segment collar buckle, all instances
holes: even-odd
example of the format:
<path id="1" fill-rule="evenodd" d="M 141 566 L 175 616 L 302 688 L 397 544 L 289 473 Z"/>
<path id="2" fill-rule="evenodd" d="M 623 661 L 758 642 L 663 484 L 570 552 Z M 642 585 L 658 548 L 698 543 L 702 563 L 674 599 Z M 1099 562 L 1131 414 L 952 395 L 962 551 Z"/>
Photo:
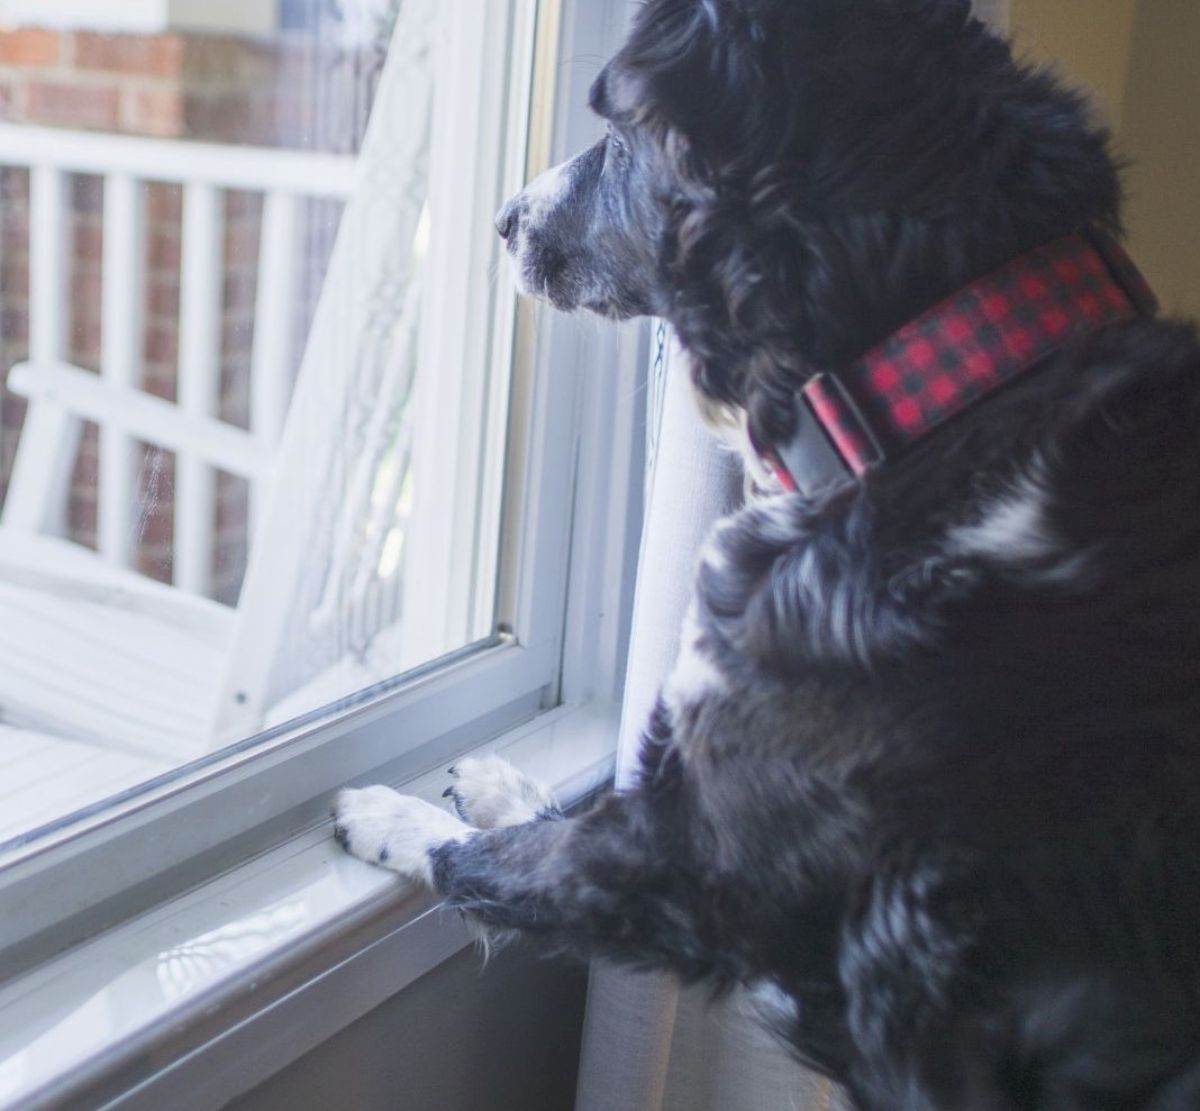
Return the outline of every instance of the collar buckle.
<path id="1" fill-rule="evenodd" d="M 777 460 L 797 488 L 807 494 L 821 487 L 847 481 L 860 476 L 869 467 L 884 462 L 885 454 L 879 438 L 836 374 L 821 372 L 813 376 L 795 396 L 796 429 L 791 440 L 776 449 Z"/>

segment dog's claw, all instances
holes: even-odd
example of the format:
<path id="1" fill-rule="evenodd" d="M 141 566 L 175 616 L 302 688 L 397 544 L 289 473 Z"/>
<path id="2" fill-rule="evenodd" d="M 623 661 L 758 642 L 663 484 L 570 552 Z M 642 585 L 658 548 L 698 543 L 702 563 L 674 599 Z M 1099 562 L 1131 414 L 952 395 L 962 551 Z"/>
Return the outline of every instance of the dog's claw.
<path id="1" fill-rule="evenodd" d="M 453 795 L 455 791 L 455 786 L 450 786 L 445 789 L 442 793 L 441 798 L 447 798 Z"/>

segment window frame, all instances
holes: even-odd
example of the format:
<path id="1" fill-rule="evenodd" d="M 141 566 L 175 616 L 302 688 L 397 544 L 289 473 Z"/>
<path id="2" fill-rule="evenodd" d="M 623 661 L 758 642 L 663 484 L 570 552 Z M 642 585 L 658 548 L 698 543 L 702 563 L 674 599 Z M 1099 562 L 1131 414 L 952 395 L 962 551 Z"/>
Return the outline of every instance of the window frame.
<path id="1" fill-rule="evenodd" d="M 645 325 L 603 329 L 522 304 L 517 311 L 498 614 L 500 634 L 483 647 L 475 646 L 383 685 L 345 709 L 270 731 L 99 809 L 68 827 L 0 856 L 0 981 L 6 980 L 327 822 L 330 799 L 339 785 L 372 781 L 400 784 L 513 727 L 555 709 L 619 700 L 640 525 L 641 411 L 648 336 Z M 586 85 L 624 28 L 629 0 L 539 0 L 528 41 L 532 113 L 518 147 L 526 152 L 508 168 L 509 187 L 594 140 L 600 128 L 586 107 Z M 396 752 L 396 736 L 408 738 L 403 752 Z"/>

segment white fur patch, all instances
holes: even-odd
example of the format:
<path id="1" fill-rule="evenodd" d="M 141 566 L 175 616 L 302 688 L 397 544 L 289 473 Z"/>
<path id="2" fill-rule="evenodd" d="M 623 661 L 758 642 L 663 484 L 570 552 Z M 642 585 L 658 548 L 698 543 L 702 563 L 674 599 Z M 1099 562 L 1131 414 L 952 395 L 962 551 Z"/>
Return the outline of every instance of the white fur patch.
<path id="1" fill-rule="evenodd" d="M 794 1023 L 800 1014 L 794 998 L 786 993 L 773 980 L 762 980 L 750 986 L 747 993 L 751 1011 L 769 1025 L 783 1025 Z"/>
<path id="2" fill-rule="evenodd" d="M 463 758 L 452 770 L 455 780 L 452 790 L 459 813 L 468 822 L 481 830 L 522 824 L 535 820 L 541 813 L 558 810 L 558 805 L 552 793 L 543 785 L 525 776 L 500 756 Z"/>
<path id="3" fill-rule="evenodd" d="M 701 418 L 720 440 L 723 446 L 740 456 L 747 483 L 747 499 L 760 496 L 769 496 L 780 492 L 779 480 L 766 465 L 751 442 L 748 429 L 748 415 L 745 410 L 711 400 L 698 389 L 694 387 L 693 394 Z"/>
<path id="4" fill-rule="evenodd" d="M 1000 562 L 1017 564 L 1041 561 L 1051 557 L 1062 547 L 1049 520 L 1044 492 L 1027 478 L 1008 494 L 985 505 L 982 515 L 977 521 L 952 529 L 950 538 L 955 547 L 964 554 L 979 556 Z"/>
<path id="5" fill-rule="evenodd" d="M 335 804 L 335 835 L 351 854 L 367 862 L 384 866 L 410 879 L 432 884 L 431 851 L 448 842 L 463 842 L 473 834 L 471 828 L 451 814 L 418 798 L 403 795 L 385 786 L 340 791 Z"/>
<path id="6" fill-rule="evenodd" d="M 970 523 L 952 528 L 948 536 L 951 549 L 958 554 L 983 558 L 1030 580 L 1049 584 L 1066 585 L 1085 576 L 1091 553 L 1088 549 L 1072 548 L 1054 526 L 1045 483 L 1027 475 L 1017 482 L 1009 492 L 985 504 L 979 517 Z M 1040 462 L 1035 459 L 1029 468 L 1036 473 Z"/>
<path id="7" fill-rule="evenodd" d="M 519 292 L 531 298 L 549 299 L 549 291 L 545 284 L 545 278 L 537 274 L 530 260 L 530 238 L 536 236 L 554 208 L 563 202 L 571 184 L 571 160 L 548 169 L 528 184 L 517 199 L 520 203 L 519 229 L 508 242 L 508 249 L 513 261 L 513 271 Z"/>
<path id="8" fill-rule="evenodd" d="M 700 632 L 693 603 L 689 608 L 685 617 L 681 634 L 681 647 L 672 671 L 663 688 L 663 697 L 670 709 L 676 711 L 686 705 L 692 704 L 711 694 L 724 692 L 727 688 L 726 680 L 714 662 L 700 645 Z"/>
<path id="9" fill-rule="evenodd" d="M 544 217 L 545 213 L 558 205 L 570 188 L 571 180 L 570 167 L 575 159 L 571 159 L 546 170 L 525 187 L 521 195 L 526 204 L 526 215 L 522 219 L 527 219 L 536 227 Z"/>

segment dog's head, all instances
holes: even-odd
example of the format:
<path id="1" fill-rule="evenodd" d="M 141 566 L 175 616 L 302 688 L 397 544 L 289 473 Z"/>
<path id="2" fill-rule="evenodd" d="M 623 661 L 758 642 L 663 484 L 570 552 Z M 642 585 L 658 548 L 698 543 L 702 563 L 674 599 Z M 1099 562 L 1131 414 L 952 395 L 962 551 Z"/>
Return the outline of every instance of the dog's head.
<path id="1" fill-rule="evenodd" d="M 602 141 L 536 180 L 502 209 L 497 221 L 525 292 L 567 310 L 583 308 L 615 318 L 654 313 L 671 319 L 693 357 L 697 384 L 711 400 L 749 409 L 751 434 L 764 443 L 789 429 L 791 396 L 811 370 L 839 365 L 974 274 L 1083 223 L 1115 223 L 1118 191 L 1103 132 L 1090 124 L 1083 103 L 1044 75 L 1016 67 L 1007 46 L 971 15 L 968 0 L 650 0 L 640 11 L 629 39 L 592 85 L 591 106 L 608 126 Z"/>

